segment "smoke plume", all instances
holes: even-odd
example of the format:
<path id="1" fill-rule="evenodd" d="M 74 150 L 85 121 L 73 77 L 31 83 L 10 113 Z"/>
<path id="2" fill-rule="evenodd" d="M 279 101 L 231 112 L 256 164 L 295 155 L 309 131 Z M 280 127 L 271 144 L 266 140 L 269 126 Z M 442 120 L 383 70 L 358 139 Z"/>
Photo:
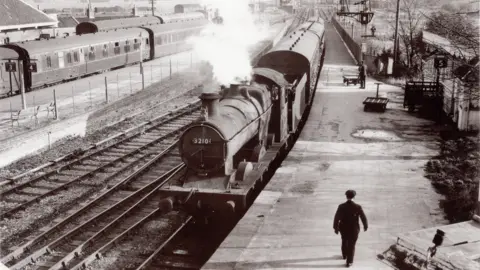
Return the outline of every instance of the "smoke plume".
<path id="1" fill-rule="evenodd" d="M 227 85 L 250 79 L 252 68 L 249 55 L 249 49 L 253 45 L 267 37 L 267 30 L 265 26 L 256 26 L 254 22 L 254 17 L 249 10 L 249 0 L 202 0 L 201 4 L 218 11 L 218 15 L 223 18 L 223 24 L 217 24 L 211 23 L 201 32 L 199 36 L 194 37 L 189 41 L 193 43 L 193 48 L 195 52 L 202 60 L 207 62 L 212 66 L 213 76 L 218 83 Z"/>

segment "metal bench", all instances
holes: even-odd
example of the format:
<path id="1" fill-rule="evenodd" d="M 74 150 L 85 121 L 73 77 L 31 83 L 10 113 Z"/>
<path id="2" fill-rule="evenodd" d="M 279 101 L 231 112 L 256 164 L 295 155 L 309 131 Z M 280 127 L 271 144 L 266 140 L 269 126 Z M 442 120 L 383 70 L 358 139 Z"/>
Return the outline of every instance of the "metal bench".
<path id="1" fill-rule="evenodd" d="M 35 118 L 35 124 L 38 124 L 38 113 L 40 109 L 40 106 L 36 106 L 38 107 L 34 108 L 34 111 L 32 116 L 31 117 L 31 118 Z"/>
<path id="2" fill-rule="evenodd" d="M 55 119 L 55 102 L 51 102 L 47 107 L 47 118 L 49 118 L 49 117 L 50 111 Z"/>

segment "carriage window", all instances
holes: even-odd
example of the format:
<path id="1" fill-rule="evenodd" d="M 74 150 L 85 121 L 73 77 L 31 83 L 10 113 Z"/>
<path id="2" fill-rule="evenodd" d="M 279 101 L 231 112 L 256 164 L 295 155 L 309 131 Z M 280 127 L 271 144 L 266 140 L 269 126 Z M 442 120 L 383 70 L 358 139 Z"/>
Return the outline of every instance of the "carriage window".
<path id="1" fill-rule="evenodd" d="M 115 42 L 114 50 L 114 54 L 116 55 L 120 54 L 120 49 L 119 42 Z"/>
<path id="2" fill-rule="evenodd" d="M 74 52 L 73 56 L 74 62 L 79 62 L 79 54 L 76 50 L 76 52 Z"/>
<path id="3" fill-rule="evenodd" d="M 89 58 L 89 60 L 95 60 L 95 54 L 94 47 L 90 47 Z"/>
<path id="4" fill-rule="evenodd" d="M 46 58 L 46 63 L 48 68 L 51 68 L 52 66 L 51 58 L 52 57 L 48 56 Z"/>
<path id="5" fill-rule="evenodd" d="M 158 36 L 156 42 L 157 40 L 156 44 L 157 42 L 157 45 L 162 45 L 162 36 Z"/>
<path id="6" fill-rule="evenodd" d="M 72 55 L 69 51 L 67 54 L 67 63 L 70 63 L 68 64 L 72 63 Z"/>
<path id="7" fill-rule="evenodd" d="M 134 39 L 134 50 L 138 50 L 139 49 L 141 44 L 141 40 L 137 39 Z"/>
<path id="8" fill-rule="evenodd" d="M 106 44 L 104 44 L 103 52 L 103 56 L 106 57 L 108 57 L 108 45 Z"/>
<path id="9" fill-rule="evenodd" d="M 125 47 L 125 52 L 129 52 L 130 50 L 130 41 L 127 40 L 125 43 L 126 44 Z"/>

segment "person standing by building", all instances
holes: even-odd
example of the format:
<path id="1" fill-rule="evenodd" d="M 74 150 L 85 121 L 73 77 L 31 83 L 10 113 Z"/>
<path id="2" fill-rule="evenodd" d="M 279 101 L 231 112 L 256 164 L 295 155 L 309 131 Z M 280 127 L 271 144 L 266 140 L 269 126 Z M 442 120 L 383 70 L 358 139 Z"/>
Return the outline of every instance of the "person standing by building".
<path id="1" fill-rule="evenodd" d="M 335 234 L 341 233 L 342 243 L 341 249 L 342 253 L 343 259 L 346 259 L 346 266 L 350 267 L 353 263 L 356 242 L 360 231 L 359 218 L 361 219 L 365 232 L 368 228 L 368 222 L 366 217 L 361 206 L 352 201 L 356 194 L 355 190 L 347 190 L 345 194 L 347 199 L 346 202 L 339 205 L 334 218 L 333 229 L 334 227 Z"/>
<path id="2" fill-rule="evenodd" d="M 359 66 L 359 73 L 360 83 L 360 87 L 361 89 L 365 89 L 366 77 L 366 65 L 365 67 L 363 60 Z"/>

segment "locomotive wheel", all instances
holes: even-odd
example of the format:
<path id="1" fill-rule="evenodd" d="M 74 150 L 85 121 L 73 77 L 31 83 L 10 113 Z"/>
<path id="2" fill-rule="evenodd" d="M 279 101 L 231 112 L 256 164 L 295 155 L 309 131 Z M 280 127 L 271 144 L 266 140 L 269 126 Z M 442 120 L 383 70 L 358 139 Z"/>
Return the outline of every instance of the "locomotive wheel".
<path id="1" fill-rule="evenodd" d="M 253 169 L 253 164 L 250 162 L 246 162 L 244 161 L 239 163 L 235 176 L 235 180 L 241 182 L 245 181 L 248 175 Z"/>

